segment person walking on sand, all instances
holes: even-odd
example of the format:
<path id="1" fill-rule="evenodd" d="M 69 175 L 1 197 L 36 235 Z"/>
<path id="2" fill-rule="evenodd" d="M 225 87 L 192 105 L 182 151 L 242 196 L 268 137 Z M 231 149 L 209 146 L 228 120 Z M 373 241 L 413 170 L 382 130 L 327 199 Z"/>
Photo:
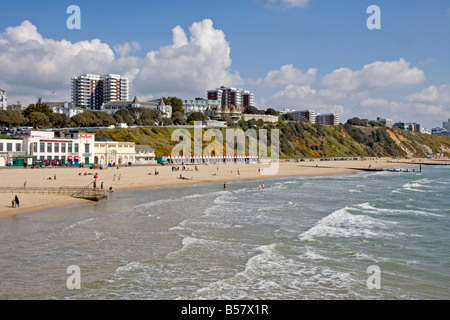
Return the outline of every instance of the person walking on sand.
<path id="1" fill-rule="evenodd" d="M 19 209 L 20 205 L 19 199 L 17 195 L 15 195 L 15 200 L 14 198 L 15 204 Z"/>
<path id="2" fill-rule="evenodd" d="M 115 182 L 116 178 L 116 174 L 114 174 L 113 178 L 113 182 Z"/>

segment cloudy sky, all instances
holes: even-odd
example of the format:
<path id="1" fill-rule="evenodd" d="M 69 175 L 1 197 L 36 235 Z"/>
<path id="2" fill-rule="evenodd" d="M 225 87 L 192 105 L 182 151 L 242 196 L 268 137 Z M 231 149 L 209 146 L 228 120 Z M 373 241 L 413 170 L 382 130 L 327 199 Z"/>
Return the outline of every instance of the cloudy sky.
<path id="1" fill-rule="evenodd" d="M 223 85 L 248 89 L 255 93 L 258 109 L 313 109 L 319 112 L 338 112 L 343 123 L 352 116 L 373 119 L 379 116 L 405 121 L 419 122 L 429 128 L 439 126 L 450 117 L 450 2 L 446 0 L 237 0 L 97 1 L 71 0 L 29 1 L 2 2 L 2 18 L 0 22 L 0 88 L 7 90 L 9 102 L 33 103 L 39 97 L 53 101 L 70 101 L 70 78 L 85 73 L 116 73 L 128 76 L 131 81 L 130 96 L 143 99 L 172 95 L 185 99 L 206 96 L 206 91 Z M 73 3 L 81 8 L 81 30 L 67 29 L 68 8 Z M 381 30 L 369 30 L 366 23 L 370 16 L 366 10 L 371 4 L 381 8 Z"/>

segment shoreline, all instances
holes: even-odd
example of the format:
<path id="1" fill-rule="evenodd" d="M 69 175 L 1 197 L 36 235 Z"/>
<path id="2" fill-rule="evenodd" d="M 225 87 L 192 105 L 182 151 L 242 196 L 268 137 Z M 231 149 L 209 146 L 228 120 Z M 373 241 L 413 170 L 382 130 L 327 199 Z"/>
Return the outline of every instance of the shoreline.
<path id="1" fill-rule="evenodd" d="M 268 166 L 263 164 L 218 164 L 198 165 L 198 171 L 194 171 L 195 165 L 188 165 L 186 171 L 182 171 L 182 165 L 157 165 L 110 168 L 102 170 L 85 168 L 56 168 L 28 169 L 18 168 L 0 170 L 0 187 L 13 187 L 20 191 L 26 181 L 26 187 L 61 187 L 65 186 L 82 187 L 93 181 L 94 174 L 98 173 L 98 187 L 103 181 L 105 191 L 112 187 L 116 191 L 188 186 L 192 185 L 214 183 L 230 183 L 240 181 L 254 181 L 280 178 L 299 177 L 311 177 L 345 175 L 365 171 L 383 169 L 416 166 L 420 165 L 418 161 L 430 163 L 427 159 L 411 159 L 406 162 L 395 162 L 390 158 L 374 158 L 365 160 L 313 161 L 297 162 L 280 160 L 278 172 L 273 175 L 263 175 L 259 170 L 268 170 Z M 20 208 L 12 208 L 11 200 L 16 194 L 6 193 L 0 193 L 0 219 L 28 213 L 29 214 L 48 209 L 62 208 L 73 205 L 84 205 L 92 202 L 67 196 L 18 193 L 20 200 Z M 192 180 L 179 179 L 180 174 L 188 179 L 193 178 Z M 178 167 L 180 171 L 172 171 L 172 166 Z M 155 169 L 159 174 L 154 176 Z"/>

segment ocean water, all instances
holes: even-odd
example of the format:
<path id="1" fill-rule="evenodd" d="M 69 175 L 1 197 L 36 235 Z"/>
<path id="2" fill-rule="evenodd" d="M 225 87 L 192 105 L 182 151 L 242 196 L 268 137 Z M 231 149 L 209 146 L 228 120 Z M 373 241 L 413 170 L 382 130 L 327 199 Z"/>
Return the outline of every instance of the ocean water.
<path id="1" fill-rule="evenodd" d="M 244 182 L 229 182 L 225 191 L 221 183 L 159 189 L 115 192 L 107 202 L 49 210 L 0 220 L 0 299 L 265 299 L 450 299 L 450 176 L 448 167 L 426 166 L 422 172 L 397 173 L 389 172 L 365 173 L 328 177 L 300 177 Z M 81 290 L 71 290 L 67 288 L 68 266 L 78 266 L 81 274 Z M 377 288 L 368 286 L 368 281 L 373 284 L 373 274 L 379 280 Z M 265 183 L 265 190 L 258 190 L 258 183 Z M 379 271 L 375 274 L 369 271 L 375 265 Z"/>

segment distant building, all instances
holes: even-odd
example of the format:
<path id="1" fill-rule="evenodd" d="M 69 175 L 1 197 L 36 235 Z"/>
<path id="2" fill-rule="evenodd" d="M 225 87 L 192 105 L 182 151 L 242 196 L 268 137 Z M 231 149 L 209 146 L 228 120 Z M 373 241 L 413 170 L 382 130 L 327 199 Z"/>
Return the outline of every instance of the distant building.
<path id="1" fill-rule="evenodd" d="M 450 136 L 450 132 L 446 129 L 445 128 L 435 127 L 437 128 L 432 128 L 431 134 L 433 135 L 446 136 Z"/>
<path id="2" fill-rule="evenodd" d="M 172 116 L 173 111 L 172 110 L 172 106 L 168 105 L 166 105 L 163 98 L 159 98 L 161 99 L 156 99 L 149 101 L 157 104 L 157 110 L 161 112 L 163 117 L 166 118 L 171 118 Z"/>
<path id="3" fill-rule="evenodd" d="M 70 118 L 85 111 L 86 110 L 80 107 L 75 107 L 73 103 L 71 102 L 43 102 L 43 104 L 45 104 L 49 106 L 51 110 L 55 113 L 61 114 L 65 114 Z"/>
<path id="4" fill-rule="evenodd" d="M 2 89 L 0 89 L 0 110 L 7 110 L 8 103 L 7 102 L 7 95 L 6 90 Z"/>
<path id="5" fill-rule="evenodd" d="M 336 126 L 339 125 L 339 115 L 334 113 L 330 113 L 326 114 L 317 114 L 315 120 L 316 123 L 319 124 L 332 126 Z"/>
<path id="6" fill-rule="evenodd" d="M 305 122 L 316 123 L 316 112 L 313 110 L 305 110 L 301 111 L 296 111 L 291 113 L 297 118 L 297 121 L 301 121 Z"/>
<path id="7" fill-rule="evenodd" d="M 71 79 L 72 89 L 72 102 L 77 107 L 85 107 L 94 110 L 100 110 L 103 104 L 113 101 L 125 101 L 129 100 L 129 82 L 128 78 L 113 74 L 103 75 L 85 74 Z"/>
<path id="8" fill-rule="evenodd" d="M 285 109 L 280 111 L 279 110 L 280 115 L 284 115 L 290 113 L 295 113 L 296 111 L 297 110 L 289 109 Z"/>
<path id="9" fill-rule="evenodd" d="M 94 147 L 94 154 L 95 152 L 94 162 L 95 164 L 106 165 L 110 166 L 116 164 L 114 165 L 119 165 L 131 163 L 135 163 L 136 151 L 136 144 L 133 142 L 102 141 L 101 141 L 96 141 Z"/>
<path id="10" fill-rule="evenodd" d="M 217 100 L 221 101 L 221 106 L 233 105 L 239 108 L 245 108 L 249 106 L 255 106 L 255 99 L 254 94 L 247 90 L 230 87 L 220 86 L 222 87 L 216 89 L 207 91 L 207 96 L 208 100 Z"/>
<path id="11" fill-rule="evenodd" d="M 261 119 L 265 122 L 275 123 L 275 122 L 279 121 L 279 117 L 277 116 L 262 114 L 243 114 L 242 117 L 243 120 L 248 121 L 252 119 L 256 120 L 260 120 Z"/>
<path id="12" fill-rule="evenodd" d="M 241 108 L 235 107 L 237 106 L 231 105 L 233 106 L 219 106 L 208 109 L 204 114 L 214 120 L 222 121 L 225 120 L 229 117 L 233 122 L 237 122 L 241 119 L 242 113 Z"/>
<path id="13" fill-rule="evenodd" d="M 209 108 L 210 109 L 215 108 L 221 106 L 221 101 L 219 100 L 210 100 L 199 98 L 194 99 L 196 100 L 183 100 L 183 107 L 185 111 L 185 115 L 187 115 L 194 112 L 200 112 L 205 114 Z"/>
<path id="14" fill-rule="evenodd" d="M 448 131 L 450 131 L 450 120 L 449 118 L 447 122 L 443 122 L 443 128 L 447 130 Z"/>
<path id="15" fill-rule="evenodd" d="M 7 106 L 7 110 L 20 112 L 20 113 L 24 111 L 28 106 L 23 105 L 19 103 L 15 104 L 12 104 Z"/>
<path id="16" fill-rule="evenodd" d="M 14 161 L 14 158 L 18 156 L 23 157 L 27 154 L 23 151 L 23 140 L 21 139 L 1 139 L 0 137 L 0 167 L 9 166 L 9 165 L 13 165 Z"/>
<path id="17" fill-rule="evenodd" d="M 30 131 L 29 137 L 24 137 L 24 147 L 26 147 L 27 153 L 32 156 L 34 161 L 39 160 L 49 163 L 64 165 L 77 165 L 82 164 L 89 165 L 94 163 L 94 148 L 95 134 L 90 134 L 80 131 L 71 131 L 67 133 L 54 132 Z"/>
<path id="18" fill-rule="evenodd" d="M 109 114 L 114 114 L 118 111 L 123 109 L 128 110 L 132 108 L 141 108 L 153 110 L 160 111 L 164 118 L 172 118 L 172 107 L 165 105 L 163 99 L 159 99 L 146 102 L 140 102 L 136 96 L 132 101 L 119 101 L 109 102 L 103 105 L 99 110 Z"/>
<path id="19" fill-rule="evenodd" d="M 138 164 L 155 164 L 158 162 L 154 159 L 156 158 L 154 149 L 147 145 L 136 145 L 135 150 L 136 150 L 135 163 Z"/>
<path id="20" fill-rule="evenodd" d="M 392 128 L 393 126 L 393 121 L 392 119 L 388 119 L 379 117 L 377 117 L 377 122 L 378 122 L 384 125 L 389 128 Z"/>
<path id="21" fill-rule="evenodd" d="M 421 125 L 418 123 L 403 122 L 401 121 L 394 124 L 393 127 L 394 128 L 410 131 L 415 131 L 420 132 L 421 130 Z"/>

